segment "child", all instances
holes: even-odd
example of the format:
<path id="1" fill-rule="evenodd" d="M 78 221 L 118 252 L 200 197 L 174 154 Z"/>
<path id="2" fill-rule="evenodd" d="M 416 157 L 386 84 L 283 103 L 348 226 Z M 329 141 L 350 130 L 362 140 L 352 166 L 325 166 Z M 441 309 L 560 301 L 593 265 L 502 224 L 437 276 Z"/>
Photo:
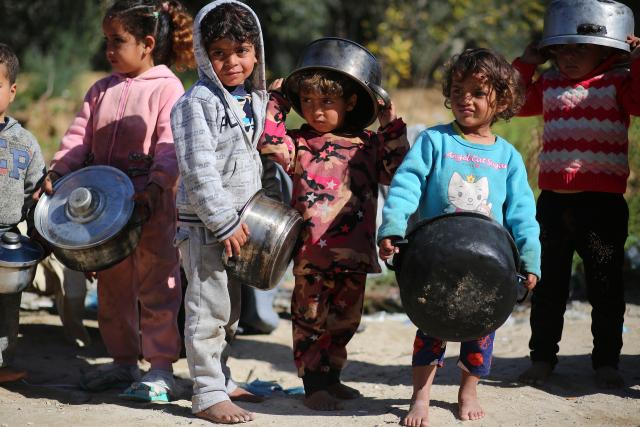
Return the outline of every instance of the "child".
<path id="1" fill-rule="evenodd" d="M 540 51 L 530 44 L 522 56 L 514 62 L 527 88 L 526 102 L 518 115 L 526 116 L 543 114 L 544 123 L 543 141 L 538 182 L 541 192 L 537 204 L 537 216 L 541 229 L 543 280 L 533 293 L 530 322 L 532 333 L 529 343 L 532 365 L 519 378 L 522 382 L 539 385 L 550 375 L 558 361 L 557 355 L 563 327 L 563 317 L 568 297 L 573 255 L 576 251 L 584 261 L 588 299 L 592 306 L 593 351 L 591 357 L 597 384 L 606 388 L 623 386 L 623 380 L 617 370 L 622 343 L 622 332 L 625 308 L 623 276 L 624 246 L 627 235 L 628 207 L 623 196 L 629 172 L 627 155 L 630 114 L 640 115 L 640 39 L 630 36 L 627 41 L 633 48 L 631 71 L 619 63 L 622 50 L 588 43 L 552 45 Z M 556 67 L 544 73 L 534 83 L 533 78 L 537 65 L 546 62 L 548 54 Z"/>
<path id="2" fill-rule="evenodd" d="M 338 399 L 352 399 L 361 396 L 358 391 L 341 383 L 340 375 L 347 358 L 346 347 L 361 321 L 366 275 L 381 271 L 375 253 L 375 224 L 377 209 L 378 183 L 387 184 L 409 148 L 404 121 L 396 117 L 394 105 L 382 110 L 378 116 L 381 127 L 377 133 L 356 127 L 350 123 L 350 116 L 358 100 L 354 82 L 340 73 L 324 70 L 311 70 L 295 74 L 292 78 L 292 90 L 299 96 L 302 115 L 306 122 L 300 129 L 286 131 L 285 123 L 290 104 L 277 92 L 282 80 L 274 82 L 272 95 L 267 111 L 266 130 L 261 140 L 260 151 L 279 163 L 293 179 L 292 205 L 304 216 L 305 224 L 300 240 L 300 250 L 295 254 L 293 271 L 295 280 L 291 311 L 292 316 L 294 361 L 305 388 L 305 405 L 314 410 L 337 410 L 343 406 Z"/>
<path id="3" fill-rule="evenodd" d="M 113 74 L 96 82 L 88 91 L 81 110 L 64 136 L 59 151 L 55 154 L 43 190 L 52 193 L 52 182 L 61 176 L 90 164 L 114 166 L 130 175 L 136 191 L 136 199 L 146 205 L 151 214 L 143 228 L 139 243 L 131 255 L 117 265 L 97 273 L 99 306 L 98 311 L 99 328 L 106 347 L 114 362 L 85 375 L 81 384 L 88 390 L 97 391 L 106 389 L 120 383 L 132 383 L 121 396 L 141 401 L 168 400 L 174 389 L 172 363 L 178 359 L 181 346 L 177 320 L 181 299 L 178 252 L 173 246 L 176 224 L 175 199 L 178 171 L 169 118 L 172 106 L 184 91 L 181 82 L 168 67 L 173 64 L 179 67 L 190 66 L 193 61 L 191 46 L 191 18 L 177 1 L 162 2 L 155 0 L 120 0 L 108 9 L 103 20 L 107 57 L 113 68 Z M 137 363 L 141 343 L 143 356 L 152 368 L 141 378 Z"/>
<path id="4" fill-rule="evenodd" d="M 499 119 L 507 120 L 515 114 L 522 101 L 515 71 L 502 57 L 487 49 L 469 49 L 452 59 L 447 66 L 443 90 L 447 106 L 452 109 L 455 121 L 449 124 L 432 127 L 421 133 L 393 179 L 383 210 L 383 222 L 379 230 L 380 258 L 387 260 L 396 252 L 394 241 L 405 235 L 409 216 L 417 210 L 420 220 L 459 210 L 472 210 L 489 216 L 503 225 L 512 233 L 521 257 L 523 270 L 527 273 L 526 287 L 530 289 L 534 287 L 540 274 L 539 264 L 540 260 L 539 229 L 535 217 L 535 203 L 521 156 L 511 144 L 492 133 L 491 125 Z M 413 393 L 410 411 L 403 421 L 405 426 L 424 426 L 428 424 L 428 413 L 431 387 L 437 368 L 443 366 L 446 343 L 419 330 L 414 343 L 413 366 Z M 461 381 L 458 395 L 459 417 L 463 420 L 477 420 L 485 414 L 477 399 L 477 384 L 481 376 L 487 376 L 490 370 L 494 336 L 494 332 L 477 340 L 462 343 L 458 365 L 461 369 Z M 474 198 L 473 208 L 467 208 L 467 196 Z"/>
<path id="5" fill-rule="evenodd" d="M 19 61 L 15 54 L 7 45 L 0 43 L 0 198 L 3 202 L 0 206 L 0 236 L 8 231 L 19 232 L 16 225 L 27 218 L 27 214 L 33 205 L 32 195 L 37 189 L 45 173 L 45 165 L 40 148 L 35 137 L 21 126 L 15 119 L 6 115 L 8 107 L 15 99 L 16 91 L 16 80 L 19 69 Z M 21 292 L 12 294 L 0 294 L 0 383 L 19 380 L 27 376 L 25 371 L 11 369 L 9 366 L 13 358 L 17 341 Z"/>
<path id="6" fill-rule="evenodd" d="M 194 27 L 194 46 L 200 79 L 178 102 L 173 109 L 171 118 L 180 172 L 180 184 L 178 192 L 179 228 L 176 239 L 189 285 L 185 295 L 185 342 L 188 365 L 193 382 L 192 412 L 198 417 L 218 423 L 239 423 L 254 420 L 254 414 L 236 405 L 231 400 L 257 401 L 258 397 L 236 386 L 226 364 L 231 342 L 237 328 L 241 305 L 240 301 L 241 283 L 228 278 L 222 260 L 223 252 L 228 256 L 239 253 L 249 234 L 248 226 L 240 223 L 238 212 L 251 196 L 261 188 L 262 165 L 256 146 L 264 126 L 264 113 L 267 101 L 262 35 L 258 18 L 248 6 L 235 0 L 220 0 L 206 5 L 197 14 Z"/>

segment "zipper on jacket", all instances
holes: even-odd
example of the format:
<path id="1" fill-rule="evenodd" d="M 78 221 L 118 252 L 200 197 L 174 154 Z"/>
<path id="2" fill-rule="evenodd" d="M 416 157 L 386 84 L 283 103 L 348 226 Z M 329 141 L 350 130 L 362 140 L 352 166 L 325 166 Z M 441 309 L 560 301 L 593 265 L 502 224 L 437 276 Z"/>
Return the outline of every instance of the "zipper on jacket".
<path id="1" fill-rule="evenodd" d="M 129 90 L 129 89 L 133 82 L 133 79 L 129 78 L 125 78 L 125 86 L 123 89 L 120 99 L 116 114 L 114 128 L 112 135 L 108 154 L 107 159 L 107 165 L 111 165 L 111 159 L 112 153 L 115 143 L 116 136 L 118 131 L 120 119 L 123 117 Z"/>

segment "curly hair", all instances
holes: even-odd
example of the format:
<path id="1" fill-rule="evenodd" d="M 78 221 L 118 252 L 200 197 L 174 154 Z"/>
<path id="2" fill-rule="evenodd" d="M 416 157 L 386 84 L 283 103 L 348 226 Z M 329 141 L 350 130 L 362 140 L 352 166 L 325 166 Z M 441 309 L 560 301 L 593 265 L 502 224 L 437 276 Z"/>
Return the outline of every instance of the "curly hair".
<path id="1" fill-rule="evenodd" d="M 346 100 L 356 92 L 356 87 L 352 80 L 335 71 L 319 69 L 311 69 L 293 75 L 290 82 L 287 83 L 289 89 L 295 93 L 305 92 L 318 93 L 331 96 L 338 96 Z"/>
<path id="2" fill-rule="evenodd" d="M 17 57 L 11 48 L 7 45 L 3 43 L 0 43 L 0 64 L 4 64 L 7 70 L 7 77 L 9 81 L 12 85 L 16 82 L 17 76 L 19 72 L 19 61 Z"/>
<path id="3" fill-rule="evenodd" d="M 103 22 L 116 19 L 128 33 L 133 35 L 136 41 L 141 41 L 147 36 L 153 36 L 155 40 L 155 47 L 152 53 L 155 64 L 175 65 L 177 70 L 181 71 L 188 68 L 195 68 L 195 59 L 193 49 L 193 19 L 184 7 L 176 0 L 165 1 L 161 0 L 118 0 L 106 12 Z"/>
<path id="4" fill-rule="evenodd" d="M 250 42 L 256 48 L 260 45 L 260 33 L 259 26 L 251 12 L 245 7 L 231 3 L 225 3 L 213 9 L 202 19 L 200 27 L 203 47 L 208 51 L 210 44 L 224 37 L 238 43 Z M 259 55 L 259 49 L 256 49 L 256 57 Z"/>
<path id="5" fill-rule="evenodd" d="M 492 121 L 493 124 L 499 119 L 508 120 L 515 116 L 524 103 L 525 97 L 518 72 L 499 54 L 489 49 L 478 48 L 476 49 L 468 49 L 458 55 L 454 55 L 445 65 L 445 78 L 443 82 L 442 91 L 445 98 L 445 106 L 450 109 L 451 88 L 453 79 L 462 80 L 472 75 L 479 75 L 491 88 L 495 93 L 495 99 L 496 105 L 507 106 L 503 111 L 496 113 Z"/>

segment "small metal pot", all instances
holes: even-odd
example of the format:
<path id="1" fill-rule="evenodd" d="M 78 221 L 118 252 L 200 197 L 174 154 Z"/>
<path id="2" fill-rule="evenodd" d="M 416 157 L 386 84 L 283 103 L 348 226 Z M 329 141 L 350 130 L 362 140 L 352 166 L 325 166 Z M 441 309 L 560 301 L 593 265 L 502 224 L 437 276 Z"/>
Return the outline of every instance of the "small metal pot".
<path id="1" fill-rule="evenodd" d="M 32 283 L 35 275 L 38 262 L 43 258 L 44 252 L 40 245 L 32 241 L 26 237 L 14 232 L 5 232 L 0 238 L 0 294 L 8 294 L 19 293 Z"/>
<path id="2" fill-rule="evenodd" d="M 134 203 L 132 199 L 134 192 L 133 184 L 125 173 L 113 167 L 100 165 L 83 168 L 63 177 L 54 184 L 54 195 L 43 195 L 37 204 L 34 215 L 36 228 L 40 234 L 52 247 L 53 252 L 61 262 L 71 269 L 88 272 L 104 270 L 118 263 L 131 254 L 137 245 L 142 231 L 142 220 L 134 215 Z"/>
<path id="3" fill-rule="evenodd" d="M 283 91 L 292 104 L 293 108 L 301 115 L 299 94 L 294 91 L 291 83 L 296 75 L 315 69 L 336 71 L 352 79 L 357 85 L 357 103 L 355 108 L 347 114 L 347 122 L 355 127 L 364 128 L 375 122 L 380 108 L 387 108 L 390 104 L 389 94 L 381 86 L 381 68 L 375 56 L 368 50 L 362 46 L 350 40 L 334 37 L 326 37 L 314 41 L 307 45 L 302 54 L 297 67 L 286 79 L 283 85 Z M 383 107 L 378 102 L 379 98 L 385 103 Z"/>
<path id="4" fill-rule="evenodd" d="M 248 225 L 250 232 L 249 240 L 241 249 L 241 255 L 223 259 L 229 274 L 244 284 L 263 290 L 273 289 L 280 281 L 290 263 L 303 223 L 303 219 L 299 212 L 293 208 L 269 197 L 265 194 L 264 190 L 260 190 L 246 203 L 240 214 L 240 222 Z"/>
<path id="5" fill-rule="evenodd" d="M 630 52 L 630 47 L 625 38 L 634 33 L 634 18 L 632 10 L 624 4 L 611 0 L 554 0 L 547 6 L 544 22 L 543 37 L 539 46 L 544 47 L 553 45 L 585 43 L 606 46 Z"/>

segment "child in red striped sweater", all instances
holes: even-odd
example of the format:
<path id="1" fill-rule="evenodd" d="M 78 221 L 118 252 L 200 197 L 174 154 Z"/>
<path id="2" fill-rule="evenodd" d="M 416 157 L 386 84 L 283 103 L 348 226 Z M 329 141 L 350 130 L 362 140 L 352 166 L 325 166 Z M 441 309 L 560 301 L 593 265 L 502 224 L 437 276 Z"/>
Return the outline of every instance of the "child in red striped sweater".
<path id="1" fill-rule="evenodd" d="M 543 145 L 539 158 L 538 186 L 542 190 L 537 203 L 537 219 L 541 226 L 542 262 L 542 279 L 533 292 L 530 323 L 532 334 L 529 344 L 532 364 L 519 378 L 524 383 L 539 385 L 550 375 L 556 365 L 563 325 L 563 317 L 569 292 L 573 253 L 577 252 L 584 261 L 588 299 L 592 306 L 592 329 L 594 346 L 591 358 L 598 385 L 607 388 L 624 386 L 623 380 L 617 369 L 622 345 L 622 331 L 625 307 L 622 270 L 629 211 L 624 195 L 629 171 L 627 153 L 630 115 L 640 115 L 640 39 L 630 35 L 627 40 L 632 52 L 630 57 L 623 50 L 591 43 L 555 44 L 538 50 L 532 43 L 512 65 L 520 72 L 527 89 L 527 98 L 519 116 L 544 115 Z M 556 66 L 533 81 L 537 65 L 544 63 L 549 58 Z M 621 63 L 631 59 L 631 67 Z"/>

